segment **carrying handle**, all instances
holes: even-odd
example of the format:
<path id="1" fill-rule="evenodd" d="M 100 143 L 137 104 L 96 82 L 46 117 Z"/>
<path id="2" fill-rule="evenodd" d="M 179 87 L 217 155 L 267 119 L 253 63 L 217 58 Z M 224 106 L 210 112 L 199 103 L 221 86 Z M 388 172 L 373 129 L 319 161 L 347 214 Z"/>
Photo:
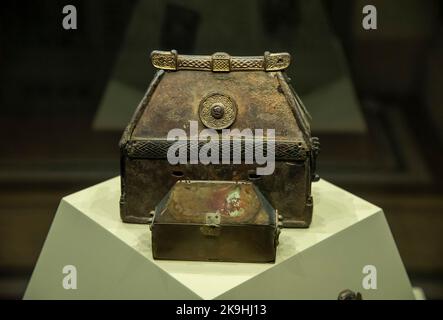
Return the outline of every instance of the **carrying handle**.
<path id="1" fill-rule="evenodd" d="M 154 67 L 165 70 L 193 70 L 219 72 L 242 71 L 278 71 L 286 69 L 290 65 L 291 57 L 289 53 L 275 53 L 265 52 L 263 56 L 232 56 L 223 52 L 218 52 L 211 55 L 179 55 L 176 50 L 166 51 L 156 51 L 151 52 L 151 61 Z"/>

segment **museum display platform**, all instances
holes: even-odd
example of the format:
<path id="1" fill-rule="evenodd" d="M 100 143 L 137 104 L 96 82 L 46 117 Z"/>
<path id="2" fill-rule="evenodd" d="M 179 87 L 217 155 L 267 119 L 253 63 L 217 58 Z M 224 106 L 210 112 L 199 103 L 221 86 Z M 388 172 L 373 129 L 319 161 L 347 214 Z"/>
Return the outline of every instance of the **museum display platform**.
<path id="1" fill-rule="evenodd" d="M 414 299 L 414 294 L 382 209 L 343 190 L 323 180 L 313 184 L 314 208 L 313 221 L 310 229 L 282 229 L 275 263 L 258 264 L 248 263 L 202 262 L 153 260 L 151 250 L 151 235 L 148 225 L 126 224 L 121 222 L 119 212 L 120 178 L 116 177 L 63 198 L 60 204 L 23 299 L 336 299 L 342 290 L 349 289 L 362 294 L 363 299 Z M 70 277 L 71 288 L 64 286 L 65 277 Z M 76 270 L 65 273 L 65 266 L 73 266 Z M 367 284 L 370 276 L 371 289 Z M 76 282 L 73 290 L 72 281 Z"/>

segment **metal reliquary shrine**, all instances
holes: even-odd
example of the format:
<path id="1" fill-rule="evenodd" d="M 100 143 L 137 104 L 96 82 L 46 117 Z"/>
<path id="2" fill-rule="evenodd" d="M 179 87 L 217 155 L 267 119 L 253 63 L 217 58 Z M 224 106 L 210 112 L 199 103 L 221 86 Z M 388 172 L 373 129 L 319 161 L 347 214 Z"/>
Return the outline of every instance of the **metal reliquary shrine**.
<path id="1" fill-rule="evenodd" d="M 151 55 L 152 63 L 158 70 L 120 141 L 121 159 L 121 218 L 126 223 L 151 223 L 153 257 L 159 259 L 257 262 L 274 262 L 280 228 L 306 228 L 311 224 L 313 205 L 310 182 L 318 180 L 316 172 L 316 159 L 319 149 L 318 139 L 311 137 L 309 115 L 283 72 L 290 65 L 289 53 L 266 53 L 262 56 L 239 57 L 221 53 L 205 56 L 180 55 L 174 51 L 154 51 Z M 266 163 L 257 161 L 257 151 L 262 151 Z M 253 137 L 241 136 L 244 132 L 253 132 Z M 258 173 L 266 167 L 273 169 L 263 174 Z M 202 152 L 210 158 L 209 162 L 201 158 Z M 229 136 L 224 134 L 226 130 L 237 134 Z M 268 129 L 273 129 L 274 135 L 267 135 Z M 252 154 L 255 159 L 247 161 L 247 157 Z M 177 133 L 187 133 L 180 139 Z M 242 161 L 234 160 L 239 154 Z"/>

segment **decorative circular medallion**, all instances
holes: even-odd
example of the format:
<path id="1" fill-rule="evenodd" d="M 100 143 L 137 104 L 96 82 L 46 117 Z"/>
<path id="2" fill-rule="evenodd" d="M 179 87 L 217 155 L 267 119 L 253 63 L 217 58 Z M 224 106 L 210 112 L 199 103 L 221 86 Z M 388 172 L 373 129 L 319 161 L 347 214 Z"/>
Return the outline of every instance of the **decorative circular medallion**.
<path id="1" fill-rule="evenodd" d="M 225 108 L 223 104 L 221 103 L 217 103 L 213 105 L 211 109 L 211 115 L 216 119 L 221 119 L 223 117 L 224 113 L 224 108 Z"/>
<path id="2" fill-rule="evenodd" d="M 223 129 L 229 127 L 235 120 L 237 113 L 237 107 L 235 101 L 230 97 L 224 94 L 218 93 L 213 93 L 208 95 L 200 101 L 199 111 L 199 115 L 201 120 L 206 127 L 214 129 Z"/>

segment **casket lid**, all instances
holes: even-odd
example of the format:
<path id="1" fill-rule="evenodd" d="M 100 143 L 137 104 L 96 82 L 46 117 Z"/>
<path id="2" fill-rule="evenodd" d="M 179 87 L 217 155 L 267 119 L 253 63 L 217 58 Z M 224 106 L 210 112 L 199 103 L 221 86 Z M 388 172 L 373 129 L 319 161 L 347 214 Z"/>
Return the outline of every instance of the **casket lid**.
<path id="1" fill-rule="evenodd" d="M 250 182 L 216 181 L 193 181 L 181 180 L 176 183 L 165 197 L 156 208 L 153 224 L 192 224 L 222 226 L 223 225 L 265 225 L 276 226 L 276 212 L 254 184 Z"/>

